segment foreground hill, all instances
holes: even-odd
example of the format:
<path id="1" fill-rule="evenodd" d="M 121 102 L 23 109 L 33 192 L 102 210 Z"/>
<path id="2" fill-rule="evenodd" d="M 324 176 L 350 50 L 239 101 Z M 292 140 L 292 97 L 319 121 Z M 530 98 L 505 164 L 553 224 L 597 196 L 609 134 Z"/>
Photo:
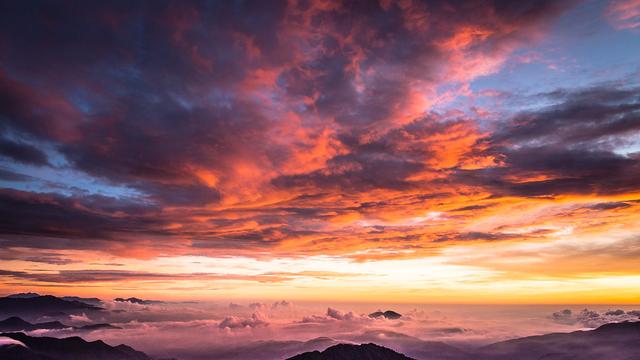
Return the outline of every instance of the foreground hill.
<path id="1" fill-rule="evenodd" d="M 70 337 L 61 339 L 49 337 L 32 337 L 22 333 L 1 333 L 0 338 L 10 338 L 20 343 L 15 344 L 0 346 L 0 359 L 7 360 L 150 360 L 152 359 L 143 353 L 125 345 L 111 346 L 99 340 L 97 341 L 88 342 L 79 337 Z"/>
<path id="2" fill-rule="evenodd" d="M 346 344 L 339 344 L 328 348 L 322 352 L 318 351 L 308 352 L 290 358 L 287 360 L 349 360 L 353 359 L 372 360 L 415 360 L 392 350 L 372 343 L 367 344 L 358 345 Z"/>
<path id="3" fill-rule="evenodd" d="M 370 343 L 374 342 L 379 345 L 392 349 L 412 358 L 423 360 L 455 360 L 469 358 L 467 353 L 451 345 L 437 341 L 428 341 L 412 336 L 387 330 L 371 330 L 357 336 L 351 337 L 348 340 L 355 343 Z"/>

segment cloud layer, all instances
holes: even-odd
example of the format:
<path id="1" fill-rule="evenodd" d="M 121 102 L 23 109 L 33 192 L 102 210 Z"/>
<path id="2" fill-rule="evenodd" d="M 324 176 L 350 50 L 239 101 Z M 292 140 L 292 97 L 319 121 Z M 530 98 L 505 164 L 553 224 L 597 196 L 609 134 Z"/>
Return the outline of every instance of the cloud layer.
<path id="1" fill-rule="evenodd" d="M 197 281 L 286 282 L 298 279 L 341 279 L 346 272 L 308 266 L 281 274 L 234 269 L 213 273 L 181 269 L 177 259 L 173 268 L 139 269 L 132 262 L 174 256 L 242 257 L 266 260 L 320 256 L 363 262 L 447 256 L 442 262 L 460 264 L 472 257 L 452 258 L 448 248 L 569 241 L 568 235 L 590 241 L 601 234 L 612 234 L 609 244 L 588 242 L 587 247 L 613 250 L 604 255 L 618 260 L 606 273 L 629 274 L 629 257 L 622 253 L 637 251 L 637 213 L 640 197 L 638 141 L 640 103 L 638 84 L 626 79 L 525 93 L 476 89 L 477 82 L 507 70 L 529 49 L 547 41 L 555 24 L 578 5 L 572 2 L 542 1 L 375 2 L 291 1 L 159 3 L 137 2 L 74 3 L 14 2 L 1 5 L 0 18 L 0 255 L 5 287 L 21 284 L 49 285 L 68 283 L 96 286 L 106 283 L 181 282 L 190 287 Z M 623 31 L 634 30 L 635 1 L 614 1 L 597 15 Z M 488 265 L 484 251 L 471 264 L 491 272 L 512 271 L 516 280 L 524 274 L 514 263 Z M 570 244 L 563 243 L 537 259 L 540 264 L 553 263 Z M 522 249 L 501 248 L 494 251 L 506 259 L 531 256 L 525 245 Z M 568 263 L 557 264 L 557 275 L 572 276 L 591 272 Z M 488 102 L 530 102 L 533 106 L 498 110 L 484 105 Z M 121 266 L 89 265 L 103 253 Z M 229 328 L 248 321 L 232 319 Z"/>

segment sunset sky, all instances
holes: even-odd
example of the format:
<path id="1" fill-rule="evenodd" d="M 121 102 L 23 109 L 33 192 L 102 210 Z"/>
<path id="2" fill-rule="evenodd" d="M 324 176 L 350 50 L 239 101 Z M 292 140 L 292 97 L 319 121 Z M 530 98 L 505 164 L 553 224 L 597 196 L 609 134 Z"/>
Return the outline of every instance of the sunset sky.
<path id="1" fill-rule="evenodd" d="M 4 1 L 0 3 L 0 294 L 27 291 L 64 295 L 135 296 L 157 299 L 282 299 L 300 301 L 427 303 L 640 303 L 640 0 L 588 1 L 292 1 L 143 2 L 135 1 Z"/>

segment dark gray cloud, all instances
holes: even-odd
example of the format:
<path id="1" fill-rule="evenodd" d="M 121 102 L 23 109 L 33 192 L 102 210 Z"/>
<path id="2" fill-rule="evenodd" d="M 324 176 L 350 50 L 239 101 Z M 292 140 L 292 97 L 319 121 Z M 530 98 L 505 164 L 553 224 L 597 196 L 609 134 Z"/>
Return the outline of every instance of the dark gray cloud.
<path id="1" fill-rule="evenodd" d="M 640 174 L 640 155 L 636 153 L 625 153 L 624 149 L 633 144 L 633 136 L 640 128 L 640 99 L 637 88 L 616 84 L 606 84 L 595 87 L 575 90 L 560 90 L 544 95 L 553 98 L 555 105 L 517 115 L 489 137 L 480 141 L 487 147 L 486 153 L 494 156 L 502 165 L 478 170 L 457 170 L 461 182 L 484 186 L 496 195 L 539 196 L 551 196 L 561 194 L 612 194 L 636 191 L 638 187 L 636 179 Z M 536 176 L 545 176 L 545 180 L 527 180 Z M 511 178 L 520 180 L 514 182 Z"/>
<path id="2" fill-rule="evenodd" d="M 14 244 L 24 241 L 14 236 L 39 236 L 69 239 L 76 239 L 73 244 L 67 244 L 79 247 L 90 247 L 94 245 L 86 241 L 92 239 L 112 239 L 114 233 L 135 233 L 141 231 L 151 231 L 154 227 L 163 225 L 163 220 L 146 215 L 157 214 L 157 210 L 146 208 L 137 204 L 122 202 L 101 196 L 81 198 L 72 198 L 51 194 L 37 194 L 3 189 L 0 193 L 0 230 L 5 236 L 0 242 L 8 245 L 14 241 L 8 239 L 16 239 Z M 128 213 L 127 217 L 118 216 L 123 213 Z"/>
<path id="3" fill-rule="evenodd" d="M 12 141 L 8 139 L 0 138 L 0 156 L 4 156 L 18 162 L 36 165 L 46 165 L 48 162 L 47 157 L 44 152 L 28 144 Z"/>
<path id="4" fill-rule="evenodd" d="M 605 203 L 600 203 L 588 206 L 587 208 L 593 210 L 607 210 L 622 209 L 630 207 L 632 205 L 626 202 L 603 202 Z"/>

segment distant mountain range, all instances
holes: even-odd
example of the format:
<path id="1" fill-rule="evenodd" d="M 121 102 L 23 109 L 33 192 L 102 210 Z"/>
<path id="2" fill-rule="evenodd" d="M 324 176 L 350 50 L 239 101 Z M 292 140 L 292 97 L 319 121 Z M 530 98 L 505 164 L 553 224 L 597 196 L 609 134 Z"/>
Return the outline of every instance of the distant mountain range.
<path id="1" fill-rule="evenodd" d="M 555 333 L 538 336 L 526 337 L 492 344 L 479 349 L 473 358 L 477 360 L 508 360 L 512 359 L 525 360 L 578 360 L 585 359 L 594 360 L 598 359 L 607 360 L 640 360 L 640 322 L 607 323 L 592 331 L 579 331 L 568 333 Z"/>
<path id="2" fill-rule="evenodd" d="M 12 294 L 5 297 L 7 298 L 30 298 L 42 296 L 40 294 L 31 292 L 26 292 L 28 293 L 20 293 Z"/>
<path id="3" fill-rule="evenodd" d="M 1 321 L 0 322 L 0 331 L 4 332 L 27 331 L 31 331 L 43 329 L 53 330 L 54 329 L 71 329 L 77 331 L 92 331 L 102 329 L 120 329 L 119 327 L 104 323 L 91 324 L 78 327 L 66 325 L 58 321 L 45 322 L 39 323 L 31 323 L 20 318 L 14 316 Z"/>
<path id="4" fill-rule="evenodd" d="M 14 316 L 1 321 L 0 322 L 0 331 L 4 332 L 23 331 L 32 331 L 40 329 L 59 329 L 70 328 L 70 326 L 65 325 L 59 321 L 55 321 L 38 323 L 31 323 L 24 320 L 19 317 Z"/>
<path id="5" fill-rule="evenodd" d="M 28 319 L 36 319 L 43 316 L 58 317 L 70 314 L 79 314 L 104 310 L 100 307 L 76 300 L 67 300 L 49 295 L 41 295 L 28 293 L 29 294 L 18 294 L 0 298 L 0 318 L 13 316 L 17 316 Z"/>
<path id="6" fill-rule="evenodd" d="M 93 297 L 91 298 L 87 298 L 75 296 L 64 296 L 59 298 L 66 301 L 75 301 L 80 302 L 91 305 L 98 306 L 98 307 L 104 305 L 101 299 Z M 5 297 L 7 298 L 14 298 L 23 299 L 34 298 L 43 296 L 37 293 L 30 292 L 26 293 L 22 293 L 12 294 Z"/>
<path id="7" fill-rule="evenodd" d="M 60 298 L 67 301 L 75 301 L 99 307 L 101 307 L 103 304 L 102 300 L 98 298 L 88 298 L 73 296 L 65 296 Z"/>
<path id="8" fill-rule="evenodd" d="M 0 338 L 6 338 L 13 339 L 16 343 L 9 345 L 0 346 L 0 359 L 7 360 L 153 360 L 144 353 L 125 345 L 111 346 L 99 340 L 97 341 L 88 342 L 79 337 L 70 337 L 61 339 L 49 337 L 32 337 L 22 333 L 0 333 Z"/>

